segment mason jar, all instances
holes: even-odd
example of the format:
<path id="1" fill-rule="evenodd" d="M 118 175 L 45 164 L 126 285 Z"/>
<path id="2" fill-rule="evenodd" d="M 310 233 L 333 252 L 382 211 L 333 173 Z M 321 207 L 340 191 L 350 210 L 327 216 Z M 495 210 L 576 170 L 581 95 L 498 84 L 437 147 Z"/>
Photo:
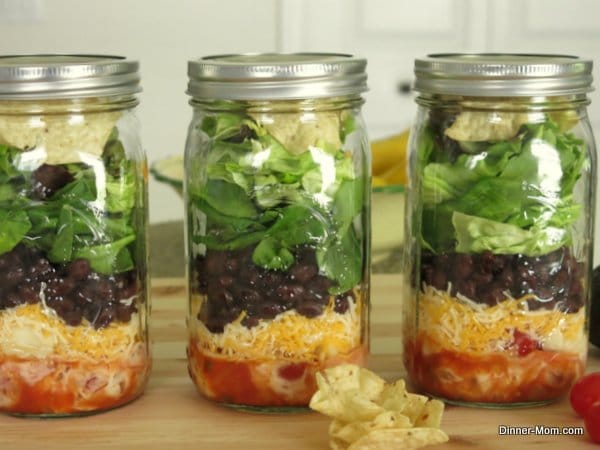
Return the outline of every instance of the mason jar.
<path id="1" fill-rule="evenodd" d="M 365 364 L 368 343 L 370 156 L 367 136 L 361 114 L 362 94 L 366 89 L 365 60 L 338 54 L 260 54 L 207 57 L 189 62 L 189 93 L 194 111 L 186 144 L 184 192 L 187 216 L 187 268 L 189 289 L 188 344 L 189 372 L 199 391 L 207 398 L 233 406 L 251 408 L 306 406 L 316 389 L 315 372 L 340 363 Z"/>
<path id="2" fill-rule="evenodd" d="M 146 235 L 147 211 L 147 167 L 134 111 L 139 90 L 138 63 L 121 57 L 81 55 L 25 55 L 0 57 L 0 410 L 11 414 L 41 416 L 80 415 L 113 408 L 131 401 L 143 393 L 150 367 L 147 327 L 148 296 Z"/>
<path id="3" fill-rule="evenodd" d="M 411 291 L 407 304 L 404 340 L 405 362 L 410 379 L 423 391 L 451 402 L 496 407 L 548 403 L 564 395 L 585 370 L 587 345 L 587 317 L 591 282 L 596 161 L 594 142 L 586 110 L 592 79 L 592 62 L 575 56 L 500 54 L 433 55 L 415 61 L 418 111 L 410 146 L 410 191 L 407 209 L 407 233 L 412 239 L 407 260 Z"/>

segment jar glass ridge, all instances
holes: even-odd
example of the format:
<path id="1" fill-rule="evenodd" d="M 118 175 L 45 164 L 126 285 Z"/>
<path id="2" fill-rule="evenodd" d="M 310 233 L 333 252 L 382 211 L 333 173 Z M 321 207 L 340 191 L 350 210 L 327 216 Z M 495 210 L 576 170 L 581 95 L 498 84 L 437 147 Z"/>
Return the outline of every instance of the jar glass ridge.
<path id="1" fill-rule="evenodd" d="M 342 95 L 290 98 L 289 86 L 284 82 L 275 90 L 262 91 L 261 98 L 253 97 L 262 87 L 252 86 L 252 99 L 217 99 L 193 95 L 194 116 L 189 128 L 185 159 L 186 173 L 185 185 L 189 303 L 188 322 L 188 364 L 192 379 L 203 396 L 232 407 L 265 411 L 283 411 L 306 406 L 316 389 L 315 373 L 324 368 L 346 362 L 365 364 L 368 349 L 370 160 L 366 133 L 360 110 L 363 101 L 359 91 Z M 288 64 L 274 55 L 266 56 L 269 65 Z M 260 54 L 249 63 L 244 56 L 241 64 L 261 63 Z M 248 84 L 260 84 L 260 80 L 247 79 Z M 205 87 L 196 85 L 197 92 L 205 92 Z"/>
<path id="2" fill-rule="evenodd" d="M 17 415 L 48 417 L 92 414 L 126 404 L 141 395 L 145 387 L 151 366 L 148 332 L 147 185 L 147 165 L 139 134 L 139 125 L 134 110 L 138 102 L 135 93 L 139 91 L 136 64 L 121 58 L 72 55 L 32 55 L 0 58 L 0 190 L 0 215 L 4 232 L 0 243 L 0 410 Z M 105 64 L 121 66 L 132 77 L 128 84 L 116 90 L 107 88 L 111 75 L 102 71 Z M 85 80 L 74 76 L 64 81 L 56 73 L 61 70 L 85 70 Z M 19 74 L 30 72 L 33 67 L 39 75 L 35 80 Z M 45 78 L 46 71 L 55 71 L 58 79 Z"/>
<path id="3" fill-rule="evenodd" d="M 404 334 L 405 363 L 410 378 L 421 390 L 450 402 L 491 407 L 510 407 L 547 403 L 562 397 L 583 373 L 587 356 L 588 317 L 592 263 L 596 173 L 595 144 L 586 111 L 590 64 L 581 64 L 581 77 L 570 84 L 559 75 L 573 68 L 552 69 L 551 64 L 580 64 L 578 60 L 535 57 L 536 64 L 548 63 L 550 68 L 537 79 L 539 93 L 531 80 L 501 80 L 502 92 L 485 90 L 486 82 L 495 83 L 497 73 L 486 78 L 485 63 L 528 65 L 527 55 L 506 55 L 496 61 L 489 55 L 481 61 L 473 54 L 469 60 L 484 67 L 469 96 L 469 70 L 447 75 L 449 83 L 430 83 L 427 69 L 416 75 L 423 77 L 417 102 L 419 106 L 410 144 L 410 186 L 406 220 L 407 234 L 413 237 L 407 249 L 406 268 L 411 293 L 405 309 Z M 442 64 L 468 61 L 460 55 L 441 55 Z M 529 77 L 526 67 L 521 70 L 510 70 Z"/>

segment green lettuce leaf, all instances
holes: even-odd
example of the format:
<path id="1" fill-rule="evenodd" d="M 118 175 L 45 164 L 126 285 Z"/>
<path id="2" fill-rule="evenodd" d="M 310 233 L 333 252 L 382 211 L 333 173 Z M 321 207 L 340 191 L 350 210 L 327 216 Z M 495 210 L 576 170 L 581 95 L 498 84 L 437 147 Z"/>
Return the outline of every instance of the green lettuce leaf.
<path id="1" fill-rule="evenodd" d="M 510 140 L 491 143 L 479 142 L 474 152 L 461 153 L 453 158 L 448 157 L 448 152 L 437 147 L 437 142 L 431 139 L 432 130 L 425 130 L 420 140 L 418 160 L 422 165 L 423 178 L 420 186 L 423 200 L 422 223 L 422 240 L 438 252 L 469 248 L 492 250 L 501 253 L 517 248 L 534 255 L 542 249 L 550 249 L 569 240 L 572 226 L 579 216 L 580 207 L 572 202 L 573 189 L 587 161 L 584 143 L 569 133 L 561 131 L 555 123 L 548 121 L 541 123 L 523 125 L 517 135 Z M 508 226 L 501 235 L 500 225 Z M 458 228 L 469 225 L 470 231 Z M 463 217 L 477 218 L 482 220 L 468 219 Z"/>
<path id="2" fill-rule="evenodd" d="M 488 250 L 496 254 L 524 254 L 530 256 L 536 256 L 546 254 L 555 250 L 569 242 L 570 234 L 563 228 L 548 226 L 541 227 L 535 226 L 528 230 L 523 229 L 518 226 L 455 212 L 452 216 L 452 223 L 456 232 L 457 243 L 456 252 L 473 253 L 478 253 Z"/>

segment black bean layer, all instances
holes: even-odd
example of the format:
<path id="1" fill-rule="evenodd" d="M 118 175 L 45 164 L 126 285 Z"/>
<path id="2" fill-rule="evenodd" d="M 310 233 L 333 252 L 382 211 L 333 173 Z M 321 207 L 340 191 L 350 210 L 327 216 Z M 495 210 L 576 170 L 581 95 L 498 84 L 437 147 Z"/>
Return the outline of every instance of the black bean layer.
<path id="1" fill-rule="evenodd" d="M 557 305 L 562 312 L 577 312 L 584 304 L 582 285 L 583 267 L 571 254 L 567 246 L 550 253 L 537 257 L 528 257 L 520 254 L 512 255 L 496 255 L 488 251 L 480 254 L 450 253 L 437 255 L 427 252 L 422 255 L 421 274 L 421 281 L 445 291 L 451 282 L 453 296 L 459 293 L 476 302 L 491 305 L 499 303 L 509 298 L 504 294 L 507 290 L 511 297 L 518 298 L 528 294 L 534 294 L 538 299 L 529 299 L 528 303 L 531 310 L 544 309 L 554 309 Z"/>
<path id="2" fill-rule="evenodd" d="M 225 325 L 235 320 L 243 310 L 247 313 L 242 323 L 249 328 L 257 325 L 260 319 L 272 319 L 281 313 L 294 309 L 300 314 L 309 318 L 319 317 L 329 303 L 330 295 L 327 290 L 333 286 L 333 282 L 319 273 L 315 251 L 310 248 L 304 247 L 297 250 L 295 263 L 285 272 L 258 268 L 252 261 L 253 247 L 235 251 L 222 251 L 208 250 L 205 256 L 197 257 L 194 263 L 197 285 L 192 289 L 208 298 L 197 316 L 211 332 L 219 333 L 223 331 Z M 334 310 L 339 313 L 345 313 L 349 307 L 348 297 L 354 298 L 353 292 L 349 291 L 335 297 Z"/>
<path id="3" fill-rule="evenodd" d="M 43 164 L 33 172 L 32 181 L 33 189 L 39 199 L 46 199 L 50 197 L 58 190 L 74 180 L 73 176 L 68 171 L 65 167 L 58 165 L 53 165 Z"/>
<path id="4" fill-rule="evenodd" d="M 106 276 L 92 271 L 88 261 L 84 259 L 78 259 L 66 265 L 56 265 L 49 262 L 40 251 L 19 245 L 11 251 L 0 256 L 0 310 L 24 304 L 34 304 L 40 302 L 40 292 L 45 285 L 43 292 L 47 306 L 53 309 L 69 325 L 78 326 L 85 317 L 96 329 L 105 327 L 114 321 L 128 322 L 133 313 L 137 311 L 136 301 L 123 302 L 139 293 L 134 271 Z"/>

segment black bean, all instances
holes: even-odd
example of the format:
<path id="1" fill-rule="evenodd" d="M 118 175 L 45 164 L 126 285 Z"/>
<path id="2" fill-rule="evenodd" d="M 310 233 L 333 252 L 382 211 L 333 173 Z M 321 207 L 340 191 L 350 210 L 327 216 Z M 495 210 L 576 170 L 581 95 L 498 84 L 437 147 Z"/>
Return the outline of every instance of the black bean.
<path id="1" fill-rule="evenodd" d="M 16 307 L 17 306 L 23 303 L 23 301 L 21 297 L 17 294 L 13 292 L 9 292 L 11 293 L 5 295 L 4 301 L 4 305 L 8 308 Z"/>
<path id="2" fill-rule="evenodd" d="M 536 294 L 542 301 L 551 301 L 553 298 L 553 292 L 551 288 L 546 286 L 542 286 L 537 289 Z"/>
<path id="3" fill-rule="evenodd" d="M 225 261 L 224 267 L 226 271 L 232 273 L 236 273 L 238 269 L 239 265 L 239 261 L 234 257 L 228 257 Z"/>
<path id="4" fill-rule="evenodd" d="M 24 303 L 34 304 L 39 301 L 39 290 L 35 289 L 35 287 L 31 285 L 23 285 L 18 288 L 18 295 Z"/>
<path id="5" fill-rule="evenodd" d="M 69 266 L 68 269 L 68 273 L 71 278 L 76 281 L 85 280 L 89 275 L 91 271 L 91 267 L 89 261 L 85 259 L 82 258 L 74 260 Z"/>
<path id="6" fill-rule="evenodd" d="M 519 297 L 528 294 L 535 294 L 540 300 L 530 300 L 532 308 L 554 308 L 557 303 L 564 304 L 564 308 L 576 310 L 583 305 L 581 279 L 586 268 L 572 256 L 566 247 L 543 256 L 529 257 L 522 255 L 495 255 L 489 252 L 478 254 L 448 254 L 436 255 L 425 251 L 421 257 L 421 281 L 437 288 L 446 289 L 438 272 L 444 271 L 448 282 L 452 284 L 452 295 L 462 294 L 476 301 L 484 303 L 495 304 L 508 298 L 500 293 L 507 290 L 511 297 Z M 467 270 L 467 257 L 472 258 L 472 271 Z M 452 263 L 444 270 L 448 257 Z"/>
<path id="7" fill-rule="evenodd" d="M 460 280 L 455 285 L 458 292 L 464 296 L 474 301 L 476 297 L 476 286 L 474 281 L 470 280 Z"/>
<path id="8" fill-rule="evenodd" d="M 21 282 L 25 277 L 24 271 L 22 267 L 12 267 L 9 271 L 5 273 L 4 279 L 4 283 L 9 286 L 13 286 Z"/>
<path id="9" fill-rule="evenodd" d="M 341 294 L 336 296 L 334 302 L 334 311 L 340 314 L 343 314 L 347 312 L 349 308 L 350 304 L 348 298 L 345 294 Z"/>
<path id="10" fill-rule="evenodd" d="M 100 312 L 94 321 L 93 326 L 97 329 L 103 328 L 109 325 L 113 321 L 115 320 L 116 313 L 115 308 L 106 305 Z"/>
<path id="11" fill-rule="evenodd" d="M 32 173 L 33 188 L 40 199 L 46 199 L 52 196 L 59 189 L 74 180 L 73 176 L 69 172 L 64 166 L 43 164 Z"/>
<path id="12" fill-rule="evenodd" d="M 222 290 L 219 296 L 220 301 L 227 306 L 230 306 L 234 304 L 234 299 L 232 293 L 227 290 Z"/>
<path id="13" fill-rule="evenodd" d="M 317 275 L 318 271 L 318 267 L 316 265 L 302 264 L 296 264 L 290 269 L 291 277 L 296 280 L 302 283 L 306 283 L 307 282 Z"/>
<path id="14" fill-rule="evenodd" d="M 498 276 L 497 279 L 498 283 L 502 285 L 502 287 L 506 289 L 510 289 L 513 287 L 514 283 L 514 277 L 512 269 L 510 265 L 506 265 L 503 270 Z"/>
<path id="15" fill-rule="evenodd" d="M 133 308 L 123 303 L 119 303 L 116 308 L 116 314 L 117 320 L 121 321 L 122 322 L 130 322 L 133 311 Z"/>
<path id="16" fill-rule="evenodd" d="M 253 316 L 247 315 L 241 320 L 242 325 L 248 328 L 252 328 L 258 325 L 259 323 L 259 319 Z"/>
<path id="17" fill-rule="evenodd" d="M 472 276 L 472 280 L 479 286 L 483 286 L 487 285 L 491 283 L 493 279 L 493 277 L 492 273 L 488 272 L 475 272 Z"/>
<path id="18" fill-rule="evenodd" d="M 83 317 L 83 312 L 78 308 L 74 307 L 69 309 L 65 309 L 61 315 L 61 318 L 69 325 L 73 326 L 77 326 L 81 324 Z"/>
<path id="19" fill-rule="evenodd" d="M 131 292 L 135 293 L 137 285 L 135 271 L 130 271 L 122 274 L 105 276 L 91 271 L 88 261 L 78 260 L 66 265 L 53 265 L 39 251 L 20 245 L 0 258 L 10 263 L 4 271 L 0 269 L 0 295 L 0 309 L 14 306 L 25 303 L 36 303 L 40 301 L 39 295 L 43 285 L 47 305 L 54 310 L 68 325 L 78 325 L 83 318 L 103 326 L 116 319 L 117 307 L 117 296 Z M 121 319 L 138 310 L 135 305 L 129 305 L 130 314 L 126 314 L 121 310 Z M 100 313 L 104 310 L 108 311 L 100 318 Z M 13 285 L 14 281 L 21 279 L 17 284 Z"/>
<path id="20" fill-rule="evenodd" d="M 447 285 L 447 276 L 444 270 L 438 269 L 436 269 L 434 273 L 432 278 L 431 283 L 436 289 L 442 290 L 446 289 Z"/>
<path id="21" fill-rule="evenodd" d="M 219 284 L 223 287 L 226 288 L 230 287 L 234 282 L 234 278 L 232 276 L 228 275 L 220 275 L 218 279 Z"/>
<path id="22" fill-rule="evenodd" d="M 473 260 L 471 256 L 467 254 L 458 254 L 454 260 L 453 273 L 455 279 L 461 279 L 466 278 L 472 273 L 473 269 Z"/>
<path id="23" fill-rule="evenodd" d="M 213 333 L 222 333 L 224 330 L 224 328 L 227 323 L 224 319 L 217 317 L 212 317 L 206 321 L 205 324 L 209 331 Z"/>
<path id="24" fill-rule="evenodd" d="M 258 270 L 252 265 L 251 267 L 244 267 L 240 274 L 241 279 L 250 287 L 255 287 L 259 281 L 260 278 Z"/>
<path id="25" fill-rule="evenodd" d="M 279 286 L 276 290 L 277 295 L 285 302 L 291 302 L 296 301 L 304 297 L 305 289 L 301 285 L 293 284 L 286 284 Z"/>
<path id="26" fill-rule="evenodd" d="M 302 302 L 298 305 L 296 307 L 297 312 L 302 315 L 309 318 L 313 318 L 321 315 L 324 309 L 323 305 L 317 302 L 311 300 L 307 300 Z"/>
<path id="27" fill-rule="evenodd" d="M 261 318 L 266 319 L 273 319 L 278 313 L 284 312 L 284 308 L 280 305 L 276 303 L 270 302 L 266 302 L 254 309 L 255 315 Z"/>
<path id="28" fill-rule="evenodd" d="M 221 274 L 224 270 L 224 265 L 226 257 L 225 252 L 219 251 L 208 251 L 205 258 L 205 265 L 206 271 L 210 274 Z"/>
<path id="29" fill-rule="evenodd" d="M 247 304 L 252 305 L 260 303 L 261 299 L 260 295 L 256 290 L 248 288 L 244 288 L 243 290 L 242 288 L 240 295 L 243 302 Z"/>
<path id="30" fill-rule="evenodd" d="M 197 283 L 192 289 L 205 294 L 207 299 L 197 316 L 212 332 L 221 332 L 225 324 L 233 321 L 244 311 L 246 315 L 241 324 L 248 327 L 255 326 L 259 319 L 272 319 L 282 313 L 293 309 L 307 317 L 315 317 L 323 313 L 331 298 L 328 290 L 335 284 L 324 275 L 319 275 L 316 260 L 316 253 L 313 248 L 305 247 L 298 248 L 295 253 L 296 263 L 287 271 L 269 270 L 255 266 L 252 260 L 252 256 L 255 247 L 221 252 L 209 250 L 204 258 L 196 258 L 195 267 L 198 272 L 204 270 L 208 276 L 195 275 L 204 283 Z M 340 313 L 347 311 L 349 306 L 348 299 L 354 295 L 351 290 L 339 297 L 334 303 L 334 308 Z"/>
<path id="31" fill-rule="evenodd" d="M 486 304 L 493 306 L 502 302 L 506 297 L 504 293 L 504 289 L 500 286 L 496 286 L 492 285 L 491 287 L 484 296 Z"/>

